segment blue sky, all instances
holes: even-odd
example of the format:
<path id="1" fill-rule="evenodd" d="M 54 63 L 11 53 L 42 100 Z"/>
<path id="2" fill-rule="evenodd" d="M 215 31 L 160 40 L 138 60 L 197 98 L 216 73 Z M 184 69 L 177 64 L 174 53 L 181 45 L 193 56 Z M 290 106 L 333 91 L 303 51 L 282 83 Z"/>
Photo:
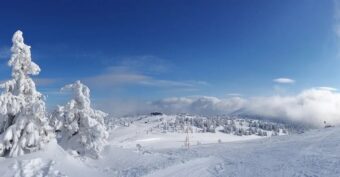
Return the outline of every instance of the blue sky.
<path id="1" fill-rule="evenodd" d="M 155 0 L 137 1 L 97 1 L 60 0 L 56 1 L 13 1 L 1 2 L 0 11 L 0 80 L 6 80 L 10 75 L 10 70 L 6 67 L 12 34 L 19 29 L 24 32 L 25 42 L 32 47 L 33 60 L 42 68 L 41 74 L 36 78 L 39 90 L 48 95 L 47 101 L 50 106 L 64 101 L 65 97 L 58 93 L 58 89 L 64 85 L 79 79 L 88 84 L 93 94 L 93 99 L 99 103 L 109 102 L 110 100 L 149 101 L 170 97 L 201 95 L 221 97 L 238 94 L 248 97 L 278 94 L 293 94 L 308 88 L 323 86 L 340 88 L 340 71 L 339 38 L 336 33 L 339 18 L 337 4 L 331 0 L 258 0 L 216 0 L 212 1 L 202 0 L 191 0 L 181 1 L 177 0 L 161 1 Z M 296 82 L 280 83 L 272 81 L 278 78 L 289 78 Z"/>

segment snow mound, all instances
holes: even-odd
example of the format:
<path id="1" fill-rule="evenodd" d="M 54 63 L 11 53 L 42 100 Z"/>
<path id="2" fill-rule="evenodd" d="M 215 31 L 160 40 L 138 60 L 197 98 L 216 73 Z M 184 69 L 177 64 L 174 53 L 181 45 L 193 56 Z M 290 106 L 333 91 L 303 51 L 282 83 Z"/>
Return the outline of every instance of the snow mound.
<path id="1" fill-rule="evenodd" d="M 22 160 L 16 161 L 13 167 L 14 171 L 15 171 L 14 176 L 15 177 L 46 177 L 44 176 L 53 177 L 66 177 L 66 175 L 64 175 L 60 172 L 59 171 L 54 169 L 54 164 L 56 163 L 52 160 L 44 160 L 40 158 L 34 158 L 36 159 L 26 160 Z"/>

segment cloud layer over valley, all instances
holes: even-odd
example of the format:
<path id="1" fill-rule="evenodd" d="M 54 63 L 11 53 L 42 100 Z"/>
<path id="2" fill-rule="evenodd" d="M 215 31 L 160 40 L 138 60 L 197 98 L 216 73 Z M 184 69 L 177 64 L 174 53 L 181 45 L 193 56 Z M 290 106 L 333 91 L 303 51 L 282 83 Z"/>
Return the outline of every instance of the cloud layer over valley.
<path id="1" fill-rule="evenodd" d="M 229 114 L 238 111 L 238 113 L 244 113 L 248 115 L 254 115 L 284 121 L 289 121 L 317 127 L 323 126 L 323 122 L 325 121 L 331 124 L 338 125 L 340 124 L 340 93 L 334 91 L 334 89 L 326 89 L 322 88 L 314 88 L 305 90 L 296 95 L 288 96 L 284 96 L 254 97 L 250 98 L 234 97 L 223 99 L 212 97 L 201 96 L 189 97 L 177 97 L 162 99 L 151 103 L 151 106 L 156 110 L 168 113 L 177 113 L 184 112 L 198 114 L 208 115 Z"/>

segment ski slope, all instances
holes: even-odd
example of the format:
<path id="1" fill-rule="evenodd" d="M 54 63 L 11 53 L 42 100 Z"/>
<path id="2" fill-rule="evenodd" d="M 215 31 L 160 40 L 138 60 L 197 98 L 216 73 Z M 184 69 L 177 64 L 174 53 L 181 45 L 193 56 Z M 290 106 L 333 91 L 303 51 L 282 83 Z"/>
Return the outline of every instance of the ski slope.
<path id="1" fill-rule="evenodd" d="M 149 131 L 151 128 L 157 126 L 159 122 L 156 122 L 145 124 L 144 121 L 136 121 L 128 127 L 117 127 L 110 132 L 110 136 L 109 141 L 111 145 L 124 148 L 134 149 L 136 148 L 136 144 L 140 144 L 143 148 L 152 149 L 180 148 L 184 146 L 184 141 L 187 135 L 186 133 L 180 132 L 163 133 L 156 130 L 152 132 Z M 189 133 L 188 135 L 190 139 L 190 143 L 193 147 L 198 144 L 214 144 L 220 142 L 228 142 L 243 141 L 262 138 L 264 137 L 254 135 L 244 136 L 238 136 L 230 134 L 223 133 L 217 130 L 216 133 L 208 133 L 210 132 L 202 133 Z"/>
<path id="2" fill-rule="evenodd" d="M 244 177 L 255 176 L 259 177 L 268 176 L 329 176 L 340 176 L 340 140 L 339 136 L 340 130 L 339 128 L 326 129 L 314 130 L 304 134 L 299 135 L 285 136 L 271 138 L 244 142 L 226 143 L 222 144 L 206 145 L 194 148 L 187 152 L 183 151 L 174 153 L 180 156 L 194 157 L 177 169 L 174 169 L 172 174 L 176 174 L 176 176 L 187 176 L 187 172 L 194 160 L 200 160 L 203 162 L 198 166 L 209 167 L 206 171 L 210 174 L 204 176 L 239 176 Z M 164 173 L 169 175 L 170 168 L 164 169 Z M 210 162 L 204 163 L 205 158 L 210 158 Z M 163 174 L 159 170 L 157 174 Z"/>
<path id="3" fill-rule="evenodd" d="M 203 177 L 216 176 L 231 177 L 235 176 L 240 177 L 303 176 L 340 177 L 340 128 L 332 128 L 311 130 L 306 133 L 286 136 L 279 136 L 243 141 L 197 145 L 193 146 L 189 149 L 185 149 L 180 147 L 160 148 L 151 148 L 144 151 L 137 151 L 136 148 L 126 147 L 120 147 L 115 144 L 109 144 L 102 152 L 102 158 L 97 160 L 81 158 L 66 152 L 53 141 L 42 151 L 14 158 L 0 158 L 0 174 L 4 177 L 27 177 L 40 176 L 63 177 L 67 176 L 72 177 L 92 177 L 96 176 L 105 177 L 135 177 L 139 176 L 156 177 Z M 157 146 L 157 144 L 153 144 L 149 146 Z"/>

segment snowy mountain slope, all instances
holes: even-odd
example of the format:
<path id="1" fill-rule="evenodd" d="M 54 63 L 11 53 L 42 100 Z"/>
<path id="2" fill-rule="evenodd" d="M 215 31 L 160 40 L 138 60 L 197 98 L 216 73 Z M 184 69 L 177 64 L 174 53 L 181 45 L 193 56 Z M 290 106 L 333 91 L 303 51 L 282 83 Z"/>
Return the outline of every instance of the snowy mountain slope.
<path id="1" fill-rule="evenodd" d="M 211 175 L 216 176 L 256 176 L 260 177 L 267 176 L 329 176 L 340 176 L 340 139 L 338 135 L 340 132 L 339 128 L 314 130 L 300 135 L 284 136 L 264 139 L 251 141 L 208 145 L 203 145 L 186 152 L 185 151 L 167 152 L 175 154 L 182 157 L 195 157 L 197 160 L 205 157 L 213 157 L 219 159 L 215 164 L 209 163 L 205 164 L 213 167 L 209 169 Z M 179 176 L 186 176 L 185 166 L 174 171 Z M 166 174 L 170 173 L 165 169 Z M 178 171 L 183 171 L 182 175 Z M 158 173 L 161 174 L 160 170 Z"/>
<path id="2" fill-rule="evenodd" d="M 122 148 L 115 145 L 107 145 L 101 154 L 103 157 L 97 160 L 75 157 L 66 152 L 53 141 L 44 151 L 37 152 L 14 158 L 0 158 L 0 172 L 1 176 L 8 177 L 16 176 L 20 177 L 47 176 L 91 177 L 95 176 L 112 177 L 121 176 L 119 177 L 146 176 L 152 177 L 171 176 L 185 177 L 196 176 L 238 176 L 242 177 L 255 176 L 261 177 L 265 176 L 323 176 L 336 177 L 340 176 L 340 128 L 336 127 L 332 128 L 312 130 L 306 133 L 286 136 L 278 136 L 246 141 L 232 142 L 200 145 L 194 146 L 189 149 L 179 148 L 151 148 L 146 152 L 131 148 Z M 156 143 L 151 146 L 157 146 Z"/>
<path id="3" fill-rule="evenodd" d="M 82 176 L 82 174 L 86 174 L 89 176 L 101 176 L 101 172 L 95 169 L 89 168 L 88 169 L 88 165 L 81 160 L 73 157 L 66 152 L 54 141 L 51 141 L 48 145 L 44 150 L 29 154 L 13 158 L 0 158 L 0 172 L 1 176 L 6 177 L 35 177 L 46 176 L 53 177 L 76 176 Z"/>
<path id="4" fill-rule="evenodd" d="M 285 125 L 276 123 L 263 121 L 237 118 L 223 117 L 205 117 L 194 115 L 187 115 L 180 114 L 176 115 L 158 115 L 156 116 L 144 115 L 120 119 L 120 122 L 115 122 L 111 131 L 110 144 L 126 148 L 136 148 L 137 143 L 143 147 L 155 149 L 166 148 L 178 148 L 184 146 L 184 141 L 188 135 L 190 141 L 190 145 L 209 144 L 214 143 L 240 141 L 262 138 L 269 136 L 284 135 L 288 134 L 288 129 L 285 128 Z"/>
<path id="5" fill-rule="evenodd" d="M 157 177 L 161 176 L 165 177 L 180 176 L 184 176 L 189 177 L 187 176 L 203 177 L 212 176 L 214 175 L 210 172 L 210 168 L 216 168 L 211 165 L 218 163 L 217 158 L 212 157 L 208 157 L 206 158 L 199 158 L 185 162 L 186 163 L 180 163 L 156 172 L 155 172 L 145 176 L 148 177 Z"/>
<path id="6" fill-rule="evenodd" d="M 150 129 L 158 125 L 158 122 L 146 124 L 143 121 L 141 122 L 138 121 L 128 127 L 118 127 L 114 129 L 110 132 L 110 138 L 109 140 L 110 144 L 118 147 L 129 148 L 135 149 L 137 144 L 139 144 L 144 148 L 151 149 L 174 148 L 180 148 L 184 146 L 184 141 L 186 137 L 186 133 L 181 132 L 163 133 L 154 129 L 151 133 Z M 259 136 L 254 135 L 246 136 L 239 136 L 223 133 L 218 131 L 215 133 L 195 133 L 189 133 L 190 141 L 191 145 L 203 144 L 214 143 L 218 143 L 219 139 L 222 142 L 228 142 L 255 139 L 262 138 Z"/>

